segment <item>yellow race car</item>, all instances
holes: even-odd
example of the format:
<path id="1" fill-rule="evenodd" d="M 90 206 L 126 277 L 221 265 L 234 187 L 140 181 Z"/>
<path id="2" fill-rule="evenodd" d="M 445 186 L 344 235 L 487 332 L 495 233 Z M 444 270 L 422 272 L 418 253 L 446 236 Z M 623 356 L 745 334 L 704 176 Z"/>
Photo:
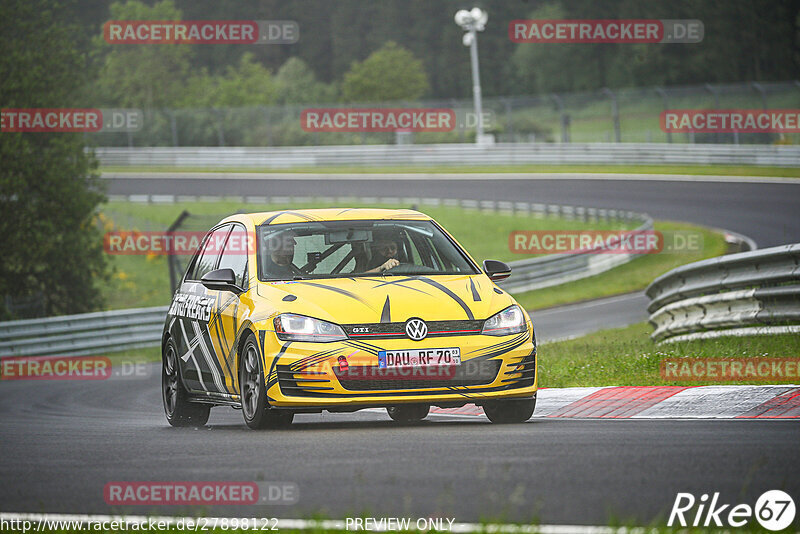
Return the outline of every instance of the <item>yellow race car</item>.
<path id="1" fill-rule="evenodd" d="M 410 210 L 364 209 L 313 209 L 236 215 L 224 219 L 207 234 L 191 261 L 170 306 L 162 336 L 162 395 L 167 419 L 172 426 L 205 425 L 211 406 L 241 407 L 246 425 L 253 429 L 288 426 L 297 412 L 350 412 L 365 408 L 385 407 L 393 420 L 406 423 L 425 419 L 431 406 L 450 408 L 472 403 L 481 406 L 490 420 L 497 423 L 525 422 L 533 415 L 537 389 L 536 341 L 531 319 L 512 297 L 493 283 L 510 276 L 510 267 L 499 261 L 485 260 L 482 270 L 447 231 L 425 214 Z"/>

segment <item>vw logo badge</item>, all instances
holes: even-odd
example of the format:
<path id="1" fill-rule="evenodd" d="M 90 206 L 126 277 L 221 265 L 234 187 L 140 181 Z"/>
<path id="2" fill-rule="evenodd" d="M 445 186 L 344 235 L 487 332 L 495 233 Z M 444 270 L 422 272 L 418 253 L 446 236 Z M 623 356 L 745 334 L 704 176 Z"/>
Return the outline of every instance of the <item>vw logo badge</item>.
<path id="1" fill-rule="evenodd" d="M 425 322 L 418 318 L 412 318 L 407 321 L 405 327 L 405 331 L 408 337 L 413 340 L 418 341 L 422 340 L 427 336 L 428 332 L 428 328 Z"/>

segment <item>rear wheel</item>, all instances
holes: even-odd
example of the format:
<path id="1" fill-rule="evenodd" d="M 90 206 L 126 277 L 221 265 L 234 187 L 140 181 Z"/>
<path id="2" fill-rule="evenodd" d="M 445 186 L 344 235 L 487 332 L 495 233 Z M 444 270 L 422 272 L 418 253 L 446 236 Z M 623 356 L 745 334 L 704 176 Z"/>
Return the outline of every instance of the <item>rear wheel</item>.
<path id="1" fill-rule="evenodd" d="M 266 385 L 261 356 L 254 336 L 250 334 L 244 344 L 240 365 L 240 379 L 242 412 L 246 425 L 252 429 L 278 428 L 291 426 L 294 414 L 289 411 L 278 410 L 270 407 L 266 399 Z"/>
<path id="2" fill-rule="evenodd" d="M 408 423 L 419 422 L 429 415 L 430 405 L 400 405 L 387 408 L 387 412 L 390 418 L 397 422 L 404 423 Z"/>
<path id="3" fill-rule="evenodd" d="M 529 399 L 521 399 L 497 401 L 483 405 L 484 412 L 488 418 L 492 423 L 501 424 L 521 423 L 526 421 L 531 418 L 535 408 L 536 401 L 536 397 Z"/>
<path id="4" fill-rule="evenodd" d="M 170 425 L 177 427 L 202 426 L 207 423 L 210 413 L 210 406 L 197 403 L 193 403 L 188 400 L 188 394 L 180 378 L 179 373 L 177 352 L 173 341 L 170 337 L 165 344 L 162 363 L 162 396 L 166 417 Z"/>

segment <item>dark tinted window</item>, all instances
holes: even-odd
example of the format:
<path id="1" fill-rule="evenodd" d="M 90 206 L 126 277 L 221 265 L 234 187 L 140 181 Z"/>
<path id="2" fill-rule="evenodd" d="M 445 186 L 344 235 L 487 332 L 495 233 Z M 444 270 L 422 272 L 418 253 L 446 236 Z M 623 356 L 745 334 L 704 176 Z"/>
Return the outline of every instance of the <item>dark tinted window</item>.
<path id="1" fill-rule="evenodd" d="M 234 224 L 233 229 L 228 238 L 217 269 L 228 268 L 233 270 L 236 276 L 236 285 L 243 288 L 246 275 L 248 252 L 247 233 L 244 227 Z"/>
<path id="2" fill-rule="evenodd" d="M 221 252 L 224 246 L 227 236 L 231 229 L 231 225 L 225 225 L 211 232 L 206 238 L 201 251 L 194 265 L 190 274 L 187 278 L 193 280 L 199 280 L 207 273 L 215 269 Z"/>

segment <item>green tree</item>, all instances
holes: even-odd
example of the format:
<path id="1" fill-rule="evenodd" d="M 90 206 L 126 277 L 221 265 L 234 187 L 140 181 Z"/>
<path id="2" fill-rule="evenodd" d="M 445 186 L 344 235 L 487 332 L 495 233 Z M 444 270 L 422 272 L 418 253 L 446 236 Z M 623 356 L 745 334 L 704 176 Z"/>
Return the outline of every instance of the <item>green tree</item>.
<path id="1" fill-rule="evenodd" d="M 405 49 L 390 41 L 374 52 L 362 62 L 355 62 L 344 76 L 342 84 L 342 99 L 349 102 L 373 102 L 417 99 L 428 91 L 429 83 L 422 62 Z"/>
<path id="2" fill-rule="evenodd" d="M 22 133 L 0 132 L 0 234 L 0 297 L 22 298 L 42 295 L 44 312 L 48 315 L 92 311 L 102 304 L 95 284 L 104 278 L 106 271 L 99 232 L 93 224 L 95 209 L 103 199 L 94 157 L 85 153 L 82 134 L 68 133 Z M 76 106 L 87 70 L 87 58 L 73 48 L 80 32 L 76 27 L 57 22 L 59 6 L 43 0 L 6 0 L 3 7 L 4 15 L 0 21 L 0 100 L 5 108 L 66 108 Z M 9 316 L 8 310 L 0 304 L 0 315 Z"/>
<path id="3" fill-rule="evenodd" d="M 241 107 L 273 104 L 275 100 L 275 82 L 268 69 L 256 61 L 254 55 L 248 52 L 241 56 L 239 63 L 236 67 L 228 66 L 223 74 L 215 76 L 204 70 L 198 75 L 191 78 L 188 82 L 180 103 L 183 107 Z"/>
<path id="4" fill-rule="evenodd" d="M 189 44 L 111 45 L 106 42 L 101 34 L 95 38 L 95 54 L 100 57 L 102 66 L 96 87 L 106 105 L 148 109 L 174 106 L 182 97 L 190 71 L 192 50 Z M 114 2 L 110 8 L 110 20 L 179 20 L 183 17 L 171 0 L 162 0 L 151 7 L 138 0 L 129 0 L 124 3 Z"/>
<path id="5" fill-rule="evenodd" d="M 280 104 L 309 104 L 331 102 L 336 99 L 336 91 L 334 86 L 322 83 L 317 80 L 313 72 L 303 60 L 293 56 L 283 64 L 275 75 L 276 93 L 276 102 Z"/>

